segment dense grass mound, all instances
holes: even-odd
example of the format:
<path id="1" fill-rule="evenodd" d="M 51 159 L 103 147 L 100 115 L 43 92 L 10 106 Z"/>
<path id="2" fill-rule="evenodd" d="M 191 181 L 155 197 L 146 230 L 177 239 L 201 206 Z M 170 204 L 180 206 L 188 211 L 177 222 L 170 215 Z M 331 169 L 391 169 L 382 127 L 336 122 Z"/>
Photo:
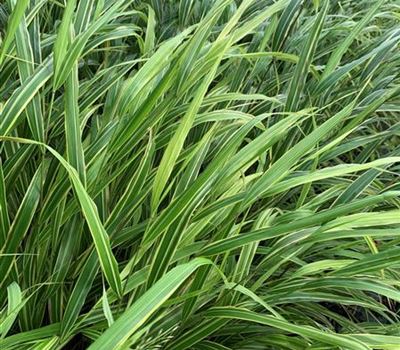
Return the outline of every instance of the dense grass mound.
<path id="1" fill-rule="evenodd" d="M 274 0 L 153 0 L 149 1 L 115 0 L 11 0 L 0 2 L 1 43 L 0 50 L 0 350 L 18 349 L 165 350 L 346 349 L 400 349 L 400 165 L 400 6 L 393 0 Z"/>

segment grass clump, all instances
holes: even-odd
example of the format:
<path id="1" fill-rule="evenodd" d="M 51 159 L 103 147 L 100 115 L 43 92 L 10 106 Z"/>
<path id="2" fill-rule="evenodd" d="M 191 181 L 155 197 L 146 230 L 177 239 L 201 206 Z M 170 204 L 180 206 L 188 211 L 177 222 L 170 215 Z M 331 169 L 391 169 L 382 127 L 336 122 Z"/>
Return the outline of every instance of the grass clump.
<path id="1" fill-rule="evenodd" d="M 398 185 L 400 153 L 399 5 L 391 0 L 350 1 L 254 0 L 49 1 L 9 0 L 1 3 L 0 94 L 0 349 L 165 349 L 169 350 L 276 349 L 399 349 L 400 254 L 400 189 Z"/>

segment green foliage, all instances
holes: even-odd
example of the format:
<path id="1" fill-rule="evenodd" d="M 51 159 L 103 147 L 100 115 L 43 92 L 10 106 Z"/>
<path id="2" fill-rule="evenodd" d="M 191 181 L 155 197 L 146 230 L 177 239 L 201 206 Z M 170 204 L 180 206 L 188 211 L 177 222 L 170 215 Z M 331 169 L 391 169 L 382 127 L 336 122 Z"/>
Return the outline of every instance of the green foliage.
<path id="1" fill-rule="evenodd" d="M 398 3 L 388 0 L 337 1 L 269 0 L 124 0 L 104 1 L 82 0 L 11 0 L 0 2 L 0 349 L 117 349 L 216 350 L 289 349 L 399 349 L 400 339 L 400 191 L 399 182 L 400 144 L 400 32 Z"/>

